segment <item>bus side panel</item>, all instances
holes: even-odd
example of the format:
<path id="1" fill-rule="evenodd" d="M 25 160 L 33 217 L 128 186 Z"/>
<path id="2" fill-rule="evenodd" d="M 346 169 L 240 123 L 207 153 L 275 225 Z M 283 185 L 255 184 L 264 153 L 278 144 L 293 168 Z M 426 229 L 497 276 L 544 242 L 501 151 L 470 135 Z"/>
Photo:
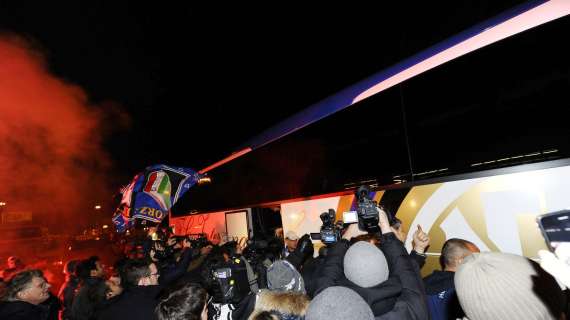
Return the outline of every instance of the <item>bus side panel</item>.
<path id="1" fill-rule="evenodd" d="M 431 236 L 431 245 L 428 250 L 430 257 L 421 273 L 426 274 L 439 267 L 438 256 L 445 241 L 451 238 L 463 238 L 475 243 L 483 251 L 493 251 L 508 252 L 533 258 L 537 257 L 537 250 L 547 248 L 535 221 L 537 215 L 559 210 L 570 207 L 570 198 L 567 193 L 570 188 L 570 166 L 559 167 L 486 177 L 431 184 L 411 187 L 397 208 L 396 216 L 402 220 L 405 230 L 409 231 L 406 241 L 406 246 L 410 251 L 413 234 L 419 224 Z M 338 196 L 327 198 L 286 203 L 280 205 L 285 231 L 294 230 L 300 235 L 312 232 L 319 232 L 321 224 L 319 214 L 331 208 L 337 210 L 337 218 L 342 217 L 342 212 L 354 207 L 354 196 Z M 387 197 L 392 190 L 386 190 L 377 200 L 382 201 L 382 196 Z"/>

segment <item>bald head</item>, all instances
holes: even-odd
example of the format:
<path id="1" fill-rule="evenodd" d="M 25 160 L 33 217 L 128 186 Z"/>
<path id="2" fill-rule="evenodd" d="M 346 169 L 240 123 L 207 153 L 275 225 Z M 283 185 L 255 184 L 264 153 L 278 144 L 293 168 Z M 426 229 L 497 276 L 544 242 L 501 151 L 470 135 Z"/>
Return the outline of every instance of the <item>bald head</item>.
<path id="1" fill-rule="evenodd" d="M 455 271 L 458 266 L 460 265 L 464 258 L 476 252 L 480 252 L 479 248 L 471 242 L 463 239 L 452 238 L 446 241 L 443 246 L 441 256 L 441 260 L 442 266 L 445 271 Z"/>

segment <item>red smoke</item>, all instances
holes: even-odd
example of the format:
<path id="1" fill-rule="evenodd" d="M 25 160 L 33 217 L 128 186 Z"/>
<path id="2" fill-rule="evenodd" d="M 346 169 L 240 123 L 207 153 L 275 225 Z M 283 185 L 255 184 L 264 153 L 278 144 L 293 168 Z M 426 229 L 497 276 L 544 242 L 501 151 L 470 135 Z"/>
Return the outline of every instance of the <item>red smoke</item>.
<path id="1" fill-rule="evenodd" d="M 41 54 L 31 49 L 25 41 L 15 36 L 0 36 L 0 200 L 8 203 L 4 211 L 32 211 L 35 221 L 57 226 L 66 231 L 79 226 L 86 227 L 88 219 L 92 219 L 94 204 L 103 201 L 108 201 L 113 192 L 105 184 L 111 166 L 109 158 L 102 146 L 101 112 L 95 106 L 90 105 L 86 93 L 79 87 L 61 80 L 50 74 Z"/>

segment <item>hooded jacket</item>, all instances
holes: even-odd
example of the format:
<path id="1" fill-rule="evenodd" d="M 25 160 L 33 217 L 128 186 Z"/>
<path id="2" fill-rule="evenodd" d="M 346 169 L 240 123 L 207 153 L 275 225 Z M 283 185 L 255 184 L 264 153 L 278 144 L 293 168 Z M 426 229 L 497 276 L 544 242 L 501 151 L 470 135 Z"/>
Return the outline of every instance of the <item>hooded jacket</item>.
<path id="1" fill-rule="evenodd" d="M 281 320 L 291 320 L 304 319 L 304 316 L 309 305 L 309 300 L 306 294 L 289 292 L 276 292 L 268 290 L 262 290 L 257 296 L 254 309 L 248 319 L 254 319 L 257 314 L 264 311 L 275 311 L 279 313 Z"/>

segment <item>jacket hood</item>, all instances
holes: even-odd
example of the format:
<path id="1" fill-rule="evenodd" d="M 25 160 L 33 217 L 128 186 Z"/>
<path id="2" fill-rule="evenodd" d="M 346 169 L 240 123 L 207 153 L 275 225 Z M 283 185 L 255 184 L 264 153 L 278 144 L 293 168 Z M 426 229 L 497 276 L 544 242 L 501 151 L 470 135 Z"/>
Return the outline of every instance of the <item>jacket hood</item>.
<path id="1" fill-rule="evenodd" d="M 305 294 L 289 292 L 273 292 L 269 290 L 262 290 L 256 297 L 255 309 L 248 319 L 252 319 L 259 313 L 263 311 L 277 311 L 283 314 L 297 316 L 304 316 L 309 305 L 309 299 Z"/>
<path id="2" fill-rule="evenodd" d="M 390 277 L 381 284 L 368 288 L 363 288 L 358 286 L 347 280 L 340 285 L 350 288 L 356 292 L 368 303 L 375 314 L 383 314 L 392 310 L 398 298 L 402 292 L 402 286 L 400 280 L 396 277 Z"/>

